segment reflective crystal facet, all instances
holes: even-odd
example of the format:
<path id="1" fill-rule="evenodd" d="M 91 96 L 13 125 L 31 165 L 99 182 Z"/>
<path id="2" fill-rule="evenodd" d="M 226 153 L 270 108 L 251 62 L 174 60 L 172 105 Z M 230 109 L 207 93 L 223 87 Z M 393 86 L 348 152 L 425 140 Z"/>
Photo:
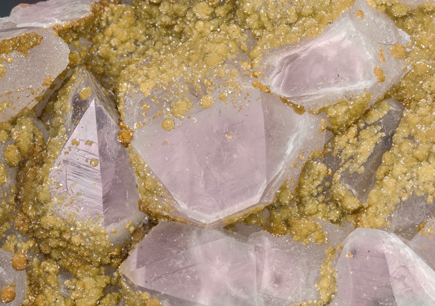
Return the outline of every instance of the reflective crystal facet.
<path id="1" fill-rule="evenodd" d="M 22 304 L 26 295 L 26 271 L 16 271 L 11 265 L 11 259 L 13 254 L 2 249 L 0 249 L 0 292 L 4 287 L 13 285 L 15 282 L 15 291 L 16 295 L 14 300 L 9 303 L 0 303 L 0 305 L 18 306 Z"/>
<path id="2" fill-rule="evenodd" d="M 431 218 L 425 225 L 424 228 L 417 233 L 412 240 L 412 246 L 416 251 L 421 253 L 422 257 L 425 258 L 427 263 L 435 270 L 435 219 Z M 420 214 L 414 210 L 413 213 Z M 426 204 L 431 206 L 435 204 L 433 204 Z"/>
<path id="3" fill-rule="evenodd" d="M 226 305 L 256 305 L 256 263 L 254 247 L 246 243 L 244 237 L 223 230 L 203 229 L 194 226 L 171 222 L 160 222 L 137 247 L 123 263 L 121 267 L 121 271 L 125 277 L 135 285 L 137 289 L 149 292 L 156 296 L 167 305 L 197 305 L 217 306 Z"/>
<path id="4" fill-rule="evenodd" d="M 24 28 L 16 29 L 0 30 L 0 42 L 27 33 L 35 33 L 42 36 L 43 38 L 40 44 L 33 47 L 24 54 L 18 51 L 14 51 L 4 56 L 5 59 L 11 59 L 11 61 L 5 60 L 2 61 L 5 71 L 1 76 L 0 83 L 0 105 L 3 110 L 0 114 L 0 121 L 7 121 L 12 117 L 16 115 L 24 108 L 32 109 L 37 103 L 37 98 L 42 96 L 46 90 L 54 80 L 67 66 L 69 62 L 69 49 L 66 43 L 59 37 L 53 34 L 52 30 L 44 29 L 36 29 Z"/>
<path id="5" fill-rule="evenodd" d="M 229 92 L 225 102 L 219 99 L 220 90 L 215 90 L 212 96 L 214 103 L 210 108 L 204 109 L 198 103 L 199 98 L 189 94 L 189 98 L 193 103 L 193 109 L 184 120 L 175 119 L 175 129 L 166 132 L 162 127 L 164 104 L 164 97 L 172 94 L 158 89 L 145 99 L 140 94 L 127 96 L 124 103 L 126 124 L 136 128 L 132 144 L 177 202 L 181 211 L 191 220 L 208 224 L 214 223 L 224 218 L 243 211 L 259 203 L 269 203 L 279 186 L 288 178 L 297 181 L 302 164 L 300 155 L 308 156 L 313 150 L 322 148 L 325 141 L 325 133 L 318 133 L 321 127 L 319 118 L 308 113 L 297 114 L 277 97 L 262 92 L 249 85 L 250 81 L 238 84 L 236 89 Z M 146 117 L 140 107 L 143 103 L 147 104 Z M 150 96 L 157 96 L 154 102 Z"/>
<path id="6" fill-rule="evenodd" d="M 406 306 L 435 305 L 435 273 L 414 251 L 395 235 L 379 230 L 358 228 L 347 237 L 336 266 L 338 291 L 332 305 L 389 305 Z"/>
<path id="7" fill-rule="evenodd" d="M 128 152 L 118 141 L 117 114 L 113 104 L 90 74 L 84 70 L 79 70 L 76 75 L 77 80 L 69 101 L 72 109 L 67 116 L 65 125 L 67 129 L 67 140 L 61 152 L 54 165 L 54 169 L 50 175 L 52 179 L 52 193 L 60 203 L 58 208 L 61 215 L 68 217 L 72 215 L 82 218 L 90 217 L 95 220 L 102 216 L 103 225 L 106 229 L 112 242 L 116 244 L 128 237 L 129 232 L 125 227 L 126 222 L 131 221 L 135 224 L 144 219 L 144 214 L 138 210 L 138 204 L 139 196 L 133 171 L 128 158 Z M 115 234 L 111 230 L 116 230 Z"/>
<path id="8" fill-rule="evenodd" d="M 361 94 L 367 91 L 372 94 L 372 101 L 376 101 L 381 96 L 394 84 L 398 82 L 405 73 L 403 69 L 405 63 L 404 59 L 398 59 L 393 57 L 388 48 L 392 45 L 400 43 L 404 46 L 409 39 L 407 34 L 396 27 L 393 21 L 383 14 L 368 6 L 366 0 L 357 0 L 352 8 L 344 13 L 318 37 L 295 44 L 282 47 L 271 51 L 264 56 L 263 65 L 264 69 L 262 81 L 265 85 L 269 85 L 272 92 L 276 94 L 287 98 L 297 104 L 302 104 L 306 109 L 311 110 L 334 103 L 337 99 L 341 99 Z M 378 81 L 378 77 L 381 70 L 385 78 L 382 82 Z"/>
<path id="9" fill-rule="evenodd" d="M 41 1 L 35 4 L 27 5 L 29 4 L 22 4 L 17 6 L 12 9 L 9 19 L 9 21 L 14 22 L 19 27 L 44 27 L 46 28 L 58 24 L 60 24 L 87 16 L 91 10 L 91 5 L 98 0 L 50 0 L 48 1 Z"/>
<path id="10" fill-rule="evenodd" d="M 368 156 L 366 161 L 362 165 L 364 168 L 364 172 L 360 173 L 356 171 L 351 173 L 347 170 L 342 173 L 340 181 L 345 187 L 353 192 L 354 196 L 358 198 L 363 203 L 366 201 L 371 190 L 374 186 L 376 182 L 376 172 L 382 162 L 382 155 L 391 148 L 393 140 L 393 136 L 401 120 L 404 108 L 401 103 L 394 99 L 387 99 L 387 101 L 391 107 L 387 113 L 387 114 L 377 121 L 372 124 L 376 126 L 380 126 L 380 130 L 379 133 L 385 134 L 380 139 L 373 149 L 372 153 Z"/>

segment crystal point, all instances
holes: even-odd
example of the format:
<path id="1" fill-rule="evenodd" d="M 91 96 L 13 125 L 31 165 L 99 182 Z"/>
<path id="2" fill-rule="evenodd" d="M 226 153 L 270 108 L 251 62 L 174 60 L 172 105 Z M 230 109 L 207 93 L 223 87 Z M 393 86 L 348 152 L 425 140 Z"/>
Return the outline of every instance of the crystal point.
<path id="1" fill-rule="evenodd" d="M 52 193 L 61 203 L 59 207 L 61 215 L 68 217 L 72 215 L 84 219 L 90 217 L 94 220 L 101 218 L 112 242 L 116 244 L 128 236 L 128 231 L 125 227 L 126 222 L 131 221 L 135 224 L 144 219 L 144 214 L 138 211 L 138 204 L 139 196 L 133 171 L 128 158 L 128 152 L 117 140 L 119 129 L 117 125 L 118 120 L 116 110 L 110 100 L 89 73 L 84 70 L 79 70 L 76 85 L 70 97 L 72 109 L 68 114 L 65 125 L 67 129 L 67 139 L 50 175 L 53 184 Z"/>

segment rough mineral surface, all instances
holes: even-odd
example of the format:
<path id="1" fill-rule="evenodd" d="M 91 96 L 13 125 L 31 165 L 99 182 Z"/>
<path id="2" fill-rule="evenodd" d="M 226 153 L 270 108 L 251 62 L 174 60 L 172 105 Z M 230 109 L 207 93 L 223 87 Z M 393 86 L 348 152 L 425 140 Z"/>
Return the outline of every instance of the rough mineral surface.
<path id="1" fill-rule="evenodd" d="M 11 263 L 11 259 L 13 254 L 6 251 L 0 248 L 0 300 L 1 298 L 4 302 L 4 298 L 10 298 L 12 301 L 5 303 L 0 302 L 0 305 L 18 306 L 22 304 L 26 294 L 26 271 L 17 271 L 12 267 Z M 15 292 L 15 297 L 12 300 L 13 294 L 12 295 L 10 291 Z"/>
<path id="2" fill-rule="evenodd" d="M 118 119 L 113 103 L 107 96 L 89 73 L 82 69 L 77 72 L 78 79 L 70 97 L 71 110 L 66 119 L 67 139 L 50 175 L 52 179 L 52 193 L 58 203 L 62 215 L 70 217 L 72 215 L 83 218 L 91 217 L 95 221 L 101 218 L 112 242 L 116 244 L 127 238 L 129 233 L 125 226 L 127 222 L 133 221 L 133 225 L 144 219 L 144 214 L 138 211 L 138 204 L 139 196 L 132 168 L 128 159 L 128 152 L 117 140 L 119 129 L 117 125 Z"/>
<path id="3" fill-rule="evenodd" d="M 265 85 L 269 85 L 272 92 L 288 99 L 297 104 L 302 104 L 306 109 L 311 110 L 332 104 L 338 99 L 348 98 L 368 92 L 372 93 L 372 102 L 380 97 L 394 84 L 398 82 L 405 73 L 404 69 L 405 61 L 394 57 L 389 51 L 389 47 L 398 43 L 405 45 L 409 38 L 407 34 L 396 27 L 393 21 L 383 14 L 368 6 L 365 0 L 357 0 L 352 8 L 346 12 L 323 32 L 321 36 L 297 44 L 289 45 L 268 52 L 263 61 L 264 69 L 262 80 Z"/>
<path id="4" fill-rule="evenodd" d="M 205 305 L 209 306 L 232 305 L 257 305 L 256 300 L 256 259 L 254 247 L 246 243 L 244 237 L 221 230 L 204 229 L 173 222 L 160 222 L 137 247 L 123 263 L 120 272 L 140 290 L 150 292 L 169 305 Z"/>
<path id="5" fill-rule="evenodd" d="M 32 109 L 43 95 L 45 91 L 60 73 L 67 67 L 69 60 L 69 49 L 66 43 L 60 38 L 53 34 L 52 30 L 40 29 L 23 28 L 19 29 L 0 30 L 0 40 L 5 48 L 0 51 L 0 122 L 8 121 L 12 117 L 16 115 L 24 108 Z M 24 47 L 29 44 L 28 48 Z"/>
<path id="6" fill-rule="evenodd" d="M 90 12 L 90 6 L 97 0 L 50 0 L 48 1 L 42 1 L 35 4 L 27 5 L 29 4 L 21 4 L 13 8 L 10 15 L 9 20 L 14 23 L 19 27 L 42 27 L 46 28 L 58 24 L 60 24 L 87 16 Z"/>
<path id="7" fill-rule="evenodd" d="M 350 234 L 343 244 L 343 248 L 336 267 L 338 291 L 332 305 L 396 305 L 400 306 L 411 305 L 433 305 L 435 301 L 435 273 L 430 266 L 399 238 L 395 235 L 379 230 L 358 228 Z"/>
<path id="8" fill-rule="evenodd" d="M 210 224 L 247 209 L 257 204 L 267 204 L 273 199 L 273 195 L 285 179 L 297 180 L 303 161 L 313 150 L 322 148 L 326 137 L 321 131 L 320 118 L 308 113 L 298 114 L 291 108 L 282 103 L 280 99 L 254 88 L 246 81 L 238 80 L 237 87 L 217 90 L 200 100 L 190 93 L 186 98 L 194 105 L 186 118 L 165 117 L 165 96 L 171 95 L 171 90 L 151 94 L 153 99 L 147 98 L 143 99 L 143 95 L 132 95 L 125 99 L 124 109 L 126 123 L 131 127 L 136 127 L 132 144 L 178 203 L 180 211 L 193 221 Z M 220 99 L 222 91 L 229 91 L 224 101 Z M 147 117 L 143 115 L 145 109 Z"/>
<path id="9" fill-rule="evenodd" d="M 354 196 L 358 198 L 363 203 L 366 201 L 371 190 L 374 186 L 376 182 L 376 172 L 382 162 L 382 155 L 391 148 L 393 141 L 393 136 L 400 122 L 404 108 L 403 105 L 394 99 L 386 99 L 390 106 L 388 111 L 383 117 L 372 124 L 372 125 L 377 127 L 378 132 L 383 134 L 378 140 L 371 153 L 366 160 L 361 166 L 364 170 L 361 174 L 356 171 L 345 170 L 341 175 L 341 182 L 345 187 L 353 192 Z"/>

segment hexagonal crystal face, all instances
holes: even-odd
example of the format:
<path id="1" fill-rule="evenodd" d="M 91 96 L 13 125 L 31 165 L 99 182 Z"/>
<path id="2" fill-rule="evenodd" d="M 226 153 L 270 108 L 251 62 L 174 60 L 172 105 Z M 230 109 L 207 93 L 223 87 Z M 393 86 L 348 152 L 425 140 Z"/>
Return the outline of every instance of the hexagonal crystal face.
<path id="1" fill-rule="evenodd" d="M 177 202 L 179 211 L 193 221 L 211 224 L 259 204 L 268 204 L 272 199 L 274 193 L 286 178 L 297 180 L 302 163 L 299 157 L 304 154 L 306 158 L 310 152 L 323 146 L 325 139 L 324 133 L 320 133 L 320 119 L 307 113 L 299 115 L 275 96 L 264 93 L 239 79 L 235 90 L 227 88 L 216 90 L 210 95 L 214 102 L 210 108 L 203 109 L 195 96 L 187 94 L 193 104 L 193 110 L 189 112 L 184 120 L 175 119 L 175 128 L 169 132 L 162 128 L 162 122 L 165 118 L 161 112 L 165 110 L 164 97 L 172 94 L 157 90 L 149 96 L 156 96 L 155 101 L 150 98 L 141 99 L 141 95 L 131 95 L 125 99 L 124 108 L 126 115 L 126 123 L 130 126 L 136 126 L 133 145 L 151 169 L 162 182 Z M 147 116 L 137 109 L 146 102 Z M 223 90 L 227 96 L 224 102 L 220 98 Z"/>
<path id="2" fill-rule="evenodd" d="M 398 82 L 405 73 L 403 69 L 405 61 L 392 54 L 389 49 L 392 45 L 400 43 L 405 46 L 410 37 L 395 26 L 394 22 L 385 15 L 368 6 L 365 0 L 357 0 L 352 8 L 346 12 L 319 36 L 313 39 L 305 40 L 297 44 L 287 45 L 269 52 L 264 56 L 262 81 L 265 85 L 269 85 L 272 92 L 280 96 L 285 97 L 298 104 L 302 104 L 306 109 L 310 110 L 332 104 L 338 99 L 348 98 L 369 91 L 372 95 L 372 102 L 381 96 L 394 84 Z M 386 77 L 382 81 L 382 74 Z"/>
<path id="3" fill-rule="evenodd" d="M 60 203 L 57 207 L 60 214 L 66 217 L 91 218 L 95 220 L 102 218 L 102 224 L 108 232 L 112 242 L 116 244 L 128 237 L 129 233 L 124 224 L 132 220 L 135 225 L 146 216 L 138 210 L 138 204 L 139 196 L 133 171 L 128 159 L 128 152 L 117 140 L 119 129 L 117 125 L 117 114 L 113 104 L 90 74 L 84 70 L 80 70 L 75 73 L 76 83 L 70 97 L 71 110 L 68 114 L 65 122 L 67 139 L 50 175 L 52 182 L 52 196 Z"/>

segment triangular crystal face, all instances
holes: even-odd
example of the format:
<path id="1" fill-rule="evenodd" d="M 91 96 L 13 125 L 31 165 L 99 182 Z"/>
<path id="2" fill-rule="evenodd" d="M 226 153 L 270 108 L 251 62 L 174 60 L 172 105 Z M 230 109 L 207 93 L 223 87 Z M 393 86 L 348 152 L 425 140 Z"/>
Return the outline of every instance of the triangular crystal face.
<path id="1" fill-rule="evenodd" d="M 70 97 L 71 110 L 68 114 L 65 124 L 67 128 L 67 139 L 50 175 L 52 182 L 52 194 L 59 202 L 59 214 L 67 218 L 74 217 L 86 219 L 100 220 L 114 243 L 124 239 L 128 235 L 124 225 L 130 220 L 135 224 L 145 217 L 138 209 L 139 196 L 133 170 L 128 159 L 128 152 L 117 140 L 119 129 L 117 125 L 117 114 L 112 101 L 107 96 L 89 73 L 80 69 L 77 73 L 77 81 Z"/>

